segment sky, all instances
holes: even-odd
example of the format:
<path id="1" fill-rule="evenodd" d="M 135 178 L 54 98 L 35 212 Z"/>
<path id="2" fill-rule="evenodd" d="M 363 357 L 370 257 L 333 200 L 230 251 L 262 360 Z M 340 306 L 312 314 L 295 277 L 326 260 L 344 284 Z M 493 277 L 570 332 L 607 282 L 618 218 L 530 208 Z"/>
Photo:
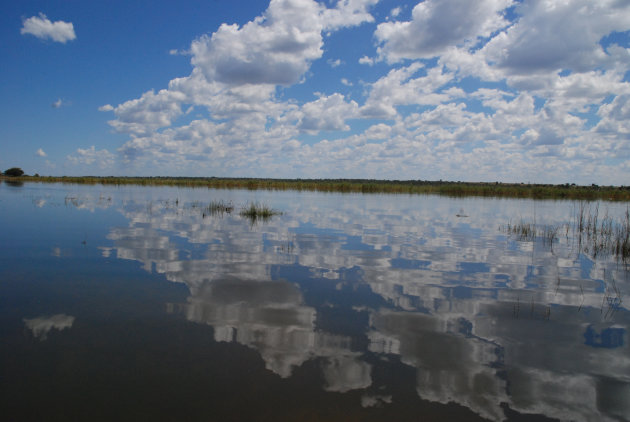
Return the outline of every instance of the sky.
<path id="1" fill-rule="evenodd" d="M 630 0 L 271 0 L 139 1 L 23 0 L 0 5 L 0 168 L 21 167 L 27 174 L 58 175 L 196 176 L 283 178 L 348 178 L 630 185 Z"/>

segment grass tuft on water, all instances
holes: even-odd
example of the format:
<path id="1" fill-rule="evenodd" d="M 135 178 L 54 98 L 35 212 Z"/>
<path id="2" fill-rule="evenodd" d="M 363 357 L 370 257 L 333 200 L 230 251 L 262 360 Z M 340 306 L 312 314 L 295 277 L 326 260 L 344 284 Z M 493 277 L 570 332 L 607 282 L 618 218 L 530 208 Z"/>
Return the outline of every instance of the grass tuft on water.
<path id="1" fill-rule="evenodd" d="M 260 220 L 264 221 L 269 219 L 276 215 L 280 215 L 283 214 L 279 211 L 275 210 L 264 204 L 259 204 L 253 202 L 241 209 L 240 214 L 241 216 L 249 219 L 253 222 Z"/>

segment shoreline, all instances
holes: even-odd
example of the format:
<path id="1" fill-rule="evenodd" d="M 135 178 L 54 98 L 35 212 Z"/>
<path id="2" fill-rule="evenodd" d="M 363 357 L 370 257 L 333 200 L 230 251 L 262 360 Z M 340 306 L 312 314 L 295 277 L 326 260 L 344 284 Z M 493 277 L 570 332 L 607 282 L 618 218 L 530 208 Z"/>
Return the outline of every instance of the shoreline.
<path id="1" fill-rule="evenodd" d="M 126 177 L 104 176 L 24 176 L 15 177 L 0 176 L 0 181 L 19 182 L 119 185 L 172 186 L 226 189 L 277 190 L 319 191 L 324 192 L 359 193 L 429 194 L 457 197 L 498 197 L 511 198 L 596 200 L 617 201 L 630 201 L 630 186 L 610 186 L 563 184 L 559 185 L 489 182 L 463 182 L 408 180 L 344 179 L 283 179 L 249 178 L 193 177 Z"/>

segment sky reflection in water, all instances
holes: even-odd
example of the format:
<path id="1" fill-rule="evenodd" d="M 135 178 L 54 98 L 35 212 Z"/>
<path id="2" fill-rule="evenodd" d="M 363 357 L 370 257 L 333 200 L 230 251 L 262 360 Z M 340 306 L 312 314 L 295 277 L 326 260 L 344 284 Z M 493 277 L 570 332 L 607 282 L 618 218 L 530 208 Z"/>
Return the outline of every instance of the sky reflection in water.
<path id="1" fill-rule="evenodd" d="M 402 389 L 411 374 L 414 406 L 427 402 L 451 405 L 431 409 L 436 420 L 453 414 L 453 402 L 487 419 L 499 420 L 522 413 L 574 420 L 627 420 L 630 410 L 630 355 L 628 351 L 626 299 L 630 284 L 627 273 L 612 257 L 596 261 L 577 252 L 572 233 L 563 233 L 552 248 L 541 240 L 517 241 L 499 227 L 522 219 L 548 225 L 570 222 L 577 204 L 570 202 L 536 202 L 527 200 L 451 199 L 431 196 L 357 195 L 284 192 L 194 190 L 171 188 L 124 188 L 26 184 L 20 187 L 0 185 L 0 203 L 6 215 L 1 228 L 8 235 L 0 268 L 4 282 L 2 308 L 3 334 L 17 350 L 47 346 L 55 353 L 67 353 L 61 336 L 86 335 L 77 341 L 90 342 L 89 327 L 117 320 L 122 328 L 132 320 L 152 321 L 151 330 L 165 329 L 179 319 L 188 321 L 177 330 L 207 329 L 215 344 L 243 345 L 264 362 L 265 371 L 288 384 L 304 377 L 325 395 L 344 393 L 350 403 L 368 414 L 405 417 L 388 411 L 411 399 Z M 256 200 L 284 213 L 267 221 L 253 223 L 238 215 L 237 207 Z M 205 207 L 217 200 L 235 203 L 237 210 L 230 214 L 210 214 Z M 622 215 L 624 205 L 604 204 L 610 215 Z M 29 301 L 24 297 L 36 290 L 47 292 L 45 299 Z M 83 291 L 90 302 L 79 306 L 71 297 L 80 298 Z M 12 372 L 8 369 L 2 391 L 8 390 Z M 86 361 L 99 347 L 81 351 Z M 204 350 L 180 356 L 190 360 Z M 13 358 L 10 351 L 5 354 L 7 365 Z M 161 340 L 176 343 L 178 339 L 165 337 Z M 125 300 L 113 298 L 121 292 Z"/>

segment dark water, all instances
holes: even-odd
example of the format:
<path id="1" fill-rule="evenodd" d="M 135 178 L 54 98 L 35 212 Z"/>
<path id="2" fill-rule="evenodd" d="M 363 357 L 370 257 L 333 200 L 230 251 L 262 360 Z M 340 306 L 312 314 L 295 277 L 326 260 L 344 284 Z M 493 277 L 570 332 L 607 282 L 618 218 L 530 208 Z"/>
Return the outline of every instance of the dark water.
<path id="1" fill-rule="evenodd" d="M 576 203 L 478 199 L 452 199 L 430 196 L 357 195 L 193 189 L 22 184 L 0 187 L 0 399 L 2 420 L 412 420 L 603 420 L 630 420 L 630 357 L 627 331 L 630 320 L 626 301 L 630 287 L 628 272 L 612 257 L 581 254 L 569 229 L 551 246 L 542 239 L 517 240 L 500 227 L 520 220 L 546 224 L 570 222 Z M 239 207 L 256 200 L 284 213 L 255 223 L 239 215 Z M 211 201 L 232 202 L 236 208 L 231 214 L 213 214 L 206 208 Z M 600 204 L 600 214 L 622 215 L 626 204 Z"/>

